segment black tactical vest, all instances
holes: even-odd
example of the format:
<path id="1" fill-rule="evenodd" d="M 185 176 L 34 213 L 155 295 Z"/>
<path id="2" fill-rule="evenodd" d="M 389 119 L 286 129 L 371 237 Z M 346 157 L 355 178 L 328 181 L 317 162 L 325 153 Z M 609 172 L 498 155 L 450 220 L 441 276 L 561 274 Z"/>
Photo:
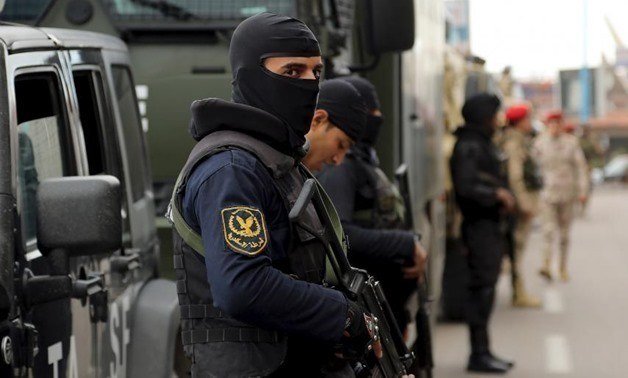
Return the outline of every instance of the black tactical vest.
<path id="1" fill-rule="evenodd" d="M 383 171 L 377 166 L 370 163 L 359 153 L 355 154 L 353 153 L 346 157 L 352 160 L 356 166 L 360 176 L 364 177 L 364 183 L 357 189 L 360 196 L 372 202 L 372 206 L 365 209 L 356 209 L 353 215 L 354 222 L 359 225 L 366 228 L 379 229 L 398 229 L 404 227 L 404 202 L 396 186 L 391 182 Z"/>
<path id="2" fill-rule="evenodd" d="M 238 375 L 233 369 L 239 369 L 243 375 L 265 375 L 277 369 L 284 359 L 287 351 L 287 338 L 275 331 L 262 329 L 236 320 L 214 307 L 204 261 L 204 252 L 200 236 L 182 218 L 182 199 L 190 173 L 202 161 L 219 152 L 231 149 L 241 149 L 252 154 L 267 167 L 278 193 L 282 198 L 287 212 L 293 207 L 308 173 L 304 167 L 296 164 L 294 159 L 247 135 L 233 131 L 217 131 L 206 136 L 194 147 L 177 181 L 170 205 L 168 216 L 174 224 L 174 265 L 177 281 L 178 296 L 181 313 L 182 341 L 187 355 L 194 361 L 194 355 L 199 356 L 199 347 L 203 350 L 202 357 L 212 359 L 211 366 L 231 366 L 226 370 Z M 291 239 L 287 262 L 274 266 L 294 278 L 319 284 L 324 282 L 326 263 L 325 247 L 317 238 L 323 236 L 323 228 L 311 204 L 298 222 L 291 225 Z M 199 361 L 207 366 L 207 361 Z"/>

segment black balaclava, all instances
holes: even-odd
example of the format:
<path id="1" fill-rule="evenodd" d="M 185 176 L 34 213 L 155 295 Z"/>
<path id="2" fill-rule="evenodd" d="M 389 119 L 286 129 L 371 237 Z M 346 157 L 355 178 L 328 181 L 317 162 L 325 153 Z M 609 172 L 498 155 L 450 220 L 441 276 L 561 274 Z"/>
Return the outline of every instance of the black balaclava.
<path id="1" fill-rule="evenodd" d="M 302 22 L 293 18 L 269 13 L 260 13 L 245 20 L 235 29 L 230 46 L 230 61 L 232 69 L 232 97 L 234 102 L 251 106 L 265 111 L 279 118 L 288 128 L 290 149 L 296 151 L 303 147 L 316 105 L 319 88 L 319 80 L 305 80 L 286 77 L 271 72 L 264 67 L 264 59 L 270 57 L 292 56 L 311 57 L 321 55 L 318 42 L 309 28 Z"/>
<path id="2" fill-rule="evenodd" d="M 481 93 L 468 98 L 462 107 L 462 115 L 467 126 L 479 129 L 488 136 L 492 136 L 495 130 L 492 124 L 493 119 L 499 110 L 501 105 L 501 100 L 495 95 L 485 93 Z"/>
<path id="3" fill-rule="evenodd" d="M 317 109 L 321 109 L 327 111 L 330 121 L 349 136 L 354 141 L 358 141 L 362 136 L 366 126 L 367 118 L 367 109 L 363 99 L 355 87 L 343 80 L 339 79 L 333 79 L 322 82 L 320 91 Z"/>
<path id="4" fill-rule="evenodd" d="M 366 104 L 368 112 L 367 113 L 367 125 L 361 141 L 362 142 L 370 146 L 374 146 L 376 144 L 383 120 L 383 116 L 377 116 L 370 113 L 374 110 L 380 109 L 380 104 L 375 87 L 371 82 L 364 78 L 357 76 L 349 76 L 341 78 L 353 85 L 358 91 L 364 100 Z"/>

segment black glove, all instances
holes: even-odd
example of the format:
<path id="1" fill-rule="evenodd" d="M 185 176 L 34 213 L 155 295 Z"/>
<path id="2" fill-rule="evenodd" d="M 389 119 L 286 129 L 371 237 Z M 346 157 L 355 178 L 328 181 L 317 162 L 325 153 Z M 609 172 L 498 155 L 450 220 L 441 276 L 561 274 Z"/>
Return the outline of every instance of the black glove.
<path id="1" fill-rule="evenodd" d="M 372 348 L 372 344 L 377 338 L 377 328 L 373 317 L 369 314 L 365 313 L 364 309 L 357 303 L 352 301 L 348 301 L 349 305 L 345 327 L 339 350 L 343 357 L 350 360 L 359 359 L 369 352 Z"/>

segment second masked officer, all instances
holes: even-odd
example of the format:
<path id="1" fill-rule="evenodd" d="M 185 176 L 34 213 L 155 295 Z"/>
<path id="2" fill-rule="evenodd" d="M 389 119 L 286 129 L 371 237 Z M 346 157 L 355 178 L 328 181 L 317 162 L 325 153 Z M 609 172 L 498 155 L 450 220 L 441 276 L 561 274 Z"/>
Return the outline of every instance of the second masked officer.
<path id="1" fill-rule="evenodd" d="M 341 79 L 331 79 L 321 83 L 317 107 L 308 133 L 306 137 L 310 145 L 307 155 L 303 160 L 304 165 L 309 169 L 316 172 L 321 170 L 325 164 L 330 165 L 337 165 L 341 163 L 352 145 L 360 139 L 366 125 L 367 113 L 364 101 L 358 92 L 352 85 Z"/>
<path id="2" fill-rule="evenodd" d="M 403 202 L 396 188 L 379 167 L 379 162 L 374 148 L 383 120 L 375 87 L 366 79 L 359 77 L 346 77 L 345 80 L 355 87 L 362 96 L 367 106 L 367 126 L 360 142 L 353 146 L 342 164 L 325 169 L 318 177 L 337 209 L 350 243 L 349 258 L 353 265 L 366 269 L 382 281 L 384 290 L 401 330 L 405 329 L 409 319 L 405 309 L 405 303 L 410 295 L 416 288 L 416 281 L 424 271 L 427 256 L 416 235 L 412 232 L 399 229 L 403 226 Z"/>
<path id="3" fill-rule="evenodd" d="M 193 102 L 190 130 L 197 143 L 179 177 L 171 206 L 171 217 L 176 227 L 174 260 L 182 322 L 182 340 L 186 353 L 192 360 L 192 376 L 324 376 L 333 371 L 339 376 L 353 376 L 346 362 L 333 360 L 337 352 L 363 353 L 372 342 L 366 324 L 369 320 L 357 305 L 349 301 L 339 292 L 322 285 L 325 272 L 325 250 L 316 238 L 302 231 L 289 221 L 288 214 L 300 191 L 306 174 L 299 161 L 305 154 L 305 140 L 316 105 L 322 64 L 318 42 L 305 24 L 292 18 L 263 12 L 246 20 L 235 29 L 230 46 L 230 60 L 233 75 L 232 102 L 210 99 Z M 320 223 L 311 206 L 300 220 L 316 231 L 321 229 Z"/>

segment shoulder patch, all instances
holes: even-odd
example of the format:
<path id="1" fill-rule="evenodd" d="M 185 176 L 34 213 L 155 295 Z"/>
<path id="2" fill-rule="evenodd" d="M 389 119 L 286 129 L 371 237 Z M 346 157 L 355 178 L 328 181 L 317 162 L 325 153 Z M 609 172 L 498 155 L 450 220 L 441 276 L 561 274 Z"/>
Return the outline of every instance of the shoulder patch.
<path id="1" fill-rule="evenodd" d="M 236 252 L 250 256 L 254 256 L 260 253 L 265 249 L 268 239 L 267 230 L 263 214 L 260 210 L 255 208 L 242 206 L 233 206 L 235 207 L 224 208 L 221 212 L 224 237 L 229 248 Z"/>

